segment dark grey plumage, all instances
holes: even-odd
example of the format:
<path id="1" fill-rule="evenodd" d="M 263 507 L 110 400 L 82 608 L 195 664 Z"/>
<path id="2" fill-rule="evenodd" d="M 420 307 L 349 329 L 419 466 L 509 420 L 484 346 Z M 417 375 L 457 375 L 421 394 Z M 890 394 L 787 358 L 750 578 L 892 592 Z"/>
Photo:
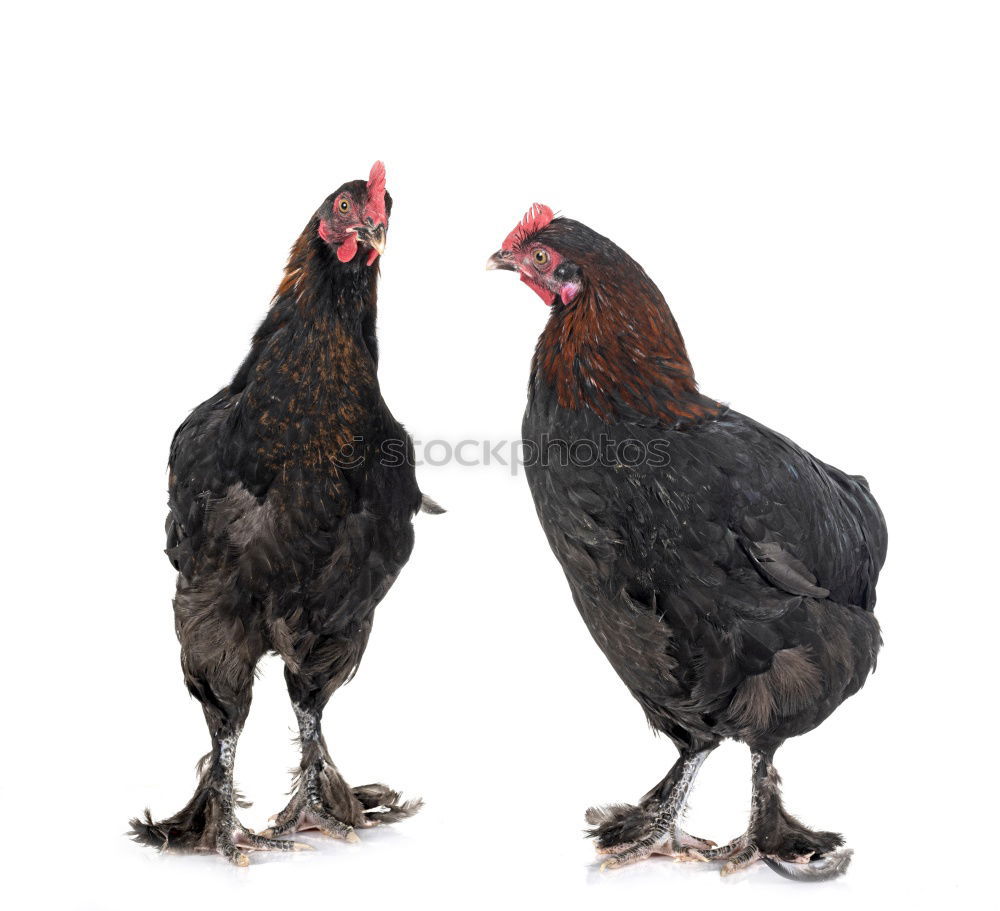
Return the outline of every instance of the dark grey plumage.
<path id="1" fill-rule="evenodd" d="M 381 398 L 377 375 L 376 308 L 377 261 L 392 200 L 369 198 L 372 182 L 353 181 L 330 196 L 311 219 L 293 249 L 284 279 L 246 358 L 229 385 L 195 409 L 176 432 L 170 452 L 170 510 L 167 520 L 167 553 L 178 573 L 174 610 L 185 683 L 203 709 L 214 747 L 203 763 L 195 796 L 178 814 L 156 823 L 149 813 L 131 823 L 136 841 L 161 848 L 217 851 L 238 864 L 248 863 L 244 849 L 292 850 L 296 844 L 274 837 L 308 827 L 353 841 L 355 828 L 403 818 L 419 809 L 420 801 L 404 802 L 386 785 L 347 786 L 331 760 L 319 724 L 330 695 L 354 674 L 366 649 L 376 607 L 409 557 L 413 544 L 412 516 L 425 504 L 414 475 L 411 440 Z M 232 768 L 237 739 L 249 711 L 254 668 L 269 650 L 283 657 L 286 683 L 299 723 L 303 757 L 291 800 L 270 831 L 256 836 L 236 820 Z"/>
<path id="2" fill-rule="evenodd" d="M 515 271 L 553 307 L 534 358 L 522 434 L 540 455 L 525 470 L 541 523 L 589 631 L 656 729 L 670 737 L 682 755 L 669 775 L 638 804 L 589 811 L 593 837 L 612 867 L 658 853 L 729 860 L 727 871 L 769 857 L 787 876 L 790 865 L 811 879 L 843 871 L 847 862 L 838 834 L 808 831 L 783 809 L 771 759 L 784 739 L 809 732 L 861 686 L 874 666 L 881 639 L 874 611 L 876 581 L 886 553 L 886 525 L 866 482 L 820 461 L 780 434 L 698 393 L 680 333 L 661 294 L 639 265 L 610 241 L 577 222 L 560 217 L 495 254 L 494 265 Z M 678 828 L 691 780 L 704 757 L 724 738 L 742 739 L 754 752 L 754 817 L 743 841 L 711 851 Z M 584 460 L 571 456 L 589 446 L 602 457 Z"/>

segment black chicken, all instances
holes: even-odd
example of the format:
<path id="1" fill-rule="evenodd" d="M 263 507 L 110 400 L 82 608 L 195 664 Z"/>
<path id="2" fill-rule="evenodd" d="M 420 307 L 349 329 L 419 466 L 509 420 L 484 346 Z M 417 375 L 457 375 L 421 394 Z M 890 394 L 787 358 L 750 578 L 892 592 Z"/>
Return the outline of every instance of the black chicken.
<path id="1" fill-rule="evenodd" d="M 375 163 L 368 181 L 349 181 L 323 202 L 296 242 L 271 309 L 254 336 L 249 353 L 230 384 L 194 410 L 175 433 L 170 454 L 167 553 L 178 573 L 174 610 L 184 678 L 190 693 L 201 703 L 212 738 L 212 752 L 202 760 L 198 789 L 184 810 L 162 821 L 132 819 L 132 835 L 141 843 L 166 849 L 216 851 L 242 867 L 249 862 L 244 849 L 289 850 L 304 846 L 275 836 L 310 828 L 350 841 L 358 840 L 354 828 L 395 821 L 415 813 L 421 801 L 401 802 L 398 793 L 379 783 L 350 789 L 333 765 L 320 730 L 321 714 L 330 696 L 358 667 L 371 631 L 374 610 L 409 557 L 413 544 L 412 518 L 423 502 L 412 466 L 412 443 L 381 397 L 377 375 L 376 311 L 378 256 L 383 252 L 391 203 L 381 162 Z M 300 733 L 302 758 L 292 798 L 269 831 L 256 835 L 236 819 L 233 765 L 237 740 L 249 710 L 255 665 L 268 651 L 280 654 Z M 423 500 L 425 510 L 440 511 L 430 500 Z"/>
<path id="2" fill-rule="evenodd" d="M 883 518 L 864 478 L 847 475 L 815 458 L 781 435 L 699 393 L 680 333 L 661 293 L 638 264 L 607 238 L 536 203 L 490 260 L 490 267 L 514 271 L 553 308 L 534 355 L 523 432 L 530 458 L 525 470 L 542 525 L 590 632 L 655 727 L 673 741 L 681 755 L 669 772 L 638 804 L 588 810 L 587 818 L 607 868 L 659 854 L 725 862 L 724 874 L 761 860 L 792 878 L 826 878 L 844 871 L 851 856 L 838 833 L 810 831 L 783 808 L 772 756 L 785 739 L 814 729 L 867 679 L 882 641 L 873 612 L 877 579 L 888 541 Z M 725 738 L 743 740 L 752 750 L 752 808 L 747 832 L 722 848 L 688 835 L 678 826 L 692 782 L 705 757 Z"/>

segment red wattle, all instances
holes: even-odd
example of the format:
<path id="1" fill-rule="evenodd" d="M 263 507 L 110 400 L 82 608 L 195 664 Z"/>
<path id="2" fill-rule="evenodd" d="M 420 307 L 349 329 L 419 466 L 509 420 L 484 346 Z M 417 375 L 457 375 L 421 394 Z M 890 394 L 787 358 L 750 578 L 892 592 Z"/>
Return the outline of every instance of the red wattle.
<path id="1" fill-rule="evenodd" d="M 357 252 L 358 244 L 356 235 L 352 233 L 348 235 L 344 242 L 340 244 L 337 250 L 337 256 L 340 261 L 344 263 L 351 261 Z"/>
<path id="2" fill-rule="evenodd" d="M 367 266 L 371 266 L 375 261 L 379 255 L 378 251 L 372 249 L 369 253 L 366 264 Z"/>

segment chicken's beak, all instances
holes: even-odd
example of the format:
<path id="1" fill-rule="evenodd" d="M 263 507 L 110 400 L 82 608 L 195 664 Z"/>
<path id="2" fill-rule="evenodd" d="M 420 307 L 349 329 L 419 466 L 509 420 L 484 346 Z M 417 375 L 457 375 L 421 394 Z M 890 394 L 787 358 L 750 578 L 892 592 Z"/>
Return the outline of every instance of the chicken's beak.
<path id="1" fill-rule="evenodd" d="M 499 250 L 488 259 L 486 266 L 486 270 L 496 270 L 517 271 L 517 265 L 513 262 L 510 252 L 503 250 Z"/>
<path id="2" fill-rule="evenodd" d="M 384 251 L 386 243 L 386 232 L 384 224 L 380 224 L 373 227 L 370 226 L 358 231 L 378 255 L 382 255 Z"/>

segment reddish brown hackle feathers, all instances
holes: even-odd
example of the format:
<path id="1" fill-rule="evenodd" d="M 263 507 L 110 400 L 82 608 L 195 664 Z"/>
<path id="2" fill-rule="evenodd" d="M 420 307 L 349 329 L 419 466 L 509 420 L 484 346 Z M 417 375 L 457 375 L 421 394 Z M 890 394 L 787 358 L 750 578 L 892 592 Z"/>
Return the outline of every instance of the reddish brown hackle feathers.
<path id="1" fill-rule="evenodd" d="M 529 209 L 518 224 L 507 236 L 502 246 L 502 250 L 513 250 L 523 244 L 525 240 L 551 223 L 554 217 L 553 211 L 547 206 L 536 202 Z"/>
<path id="2" fill-rule="evenodd" d="M 387 215 L 385 207 L 385 192 L 386 186 L 385 165 L 380 161 L 376 161 L 372 166 L 367 185 L 367 194 L 368 198 L 364 212 L 365 216 L 373 219 L 374 224 L 387 224 Z"/>

